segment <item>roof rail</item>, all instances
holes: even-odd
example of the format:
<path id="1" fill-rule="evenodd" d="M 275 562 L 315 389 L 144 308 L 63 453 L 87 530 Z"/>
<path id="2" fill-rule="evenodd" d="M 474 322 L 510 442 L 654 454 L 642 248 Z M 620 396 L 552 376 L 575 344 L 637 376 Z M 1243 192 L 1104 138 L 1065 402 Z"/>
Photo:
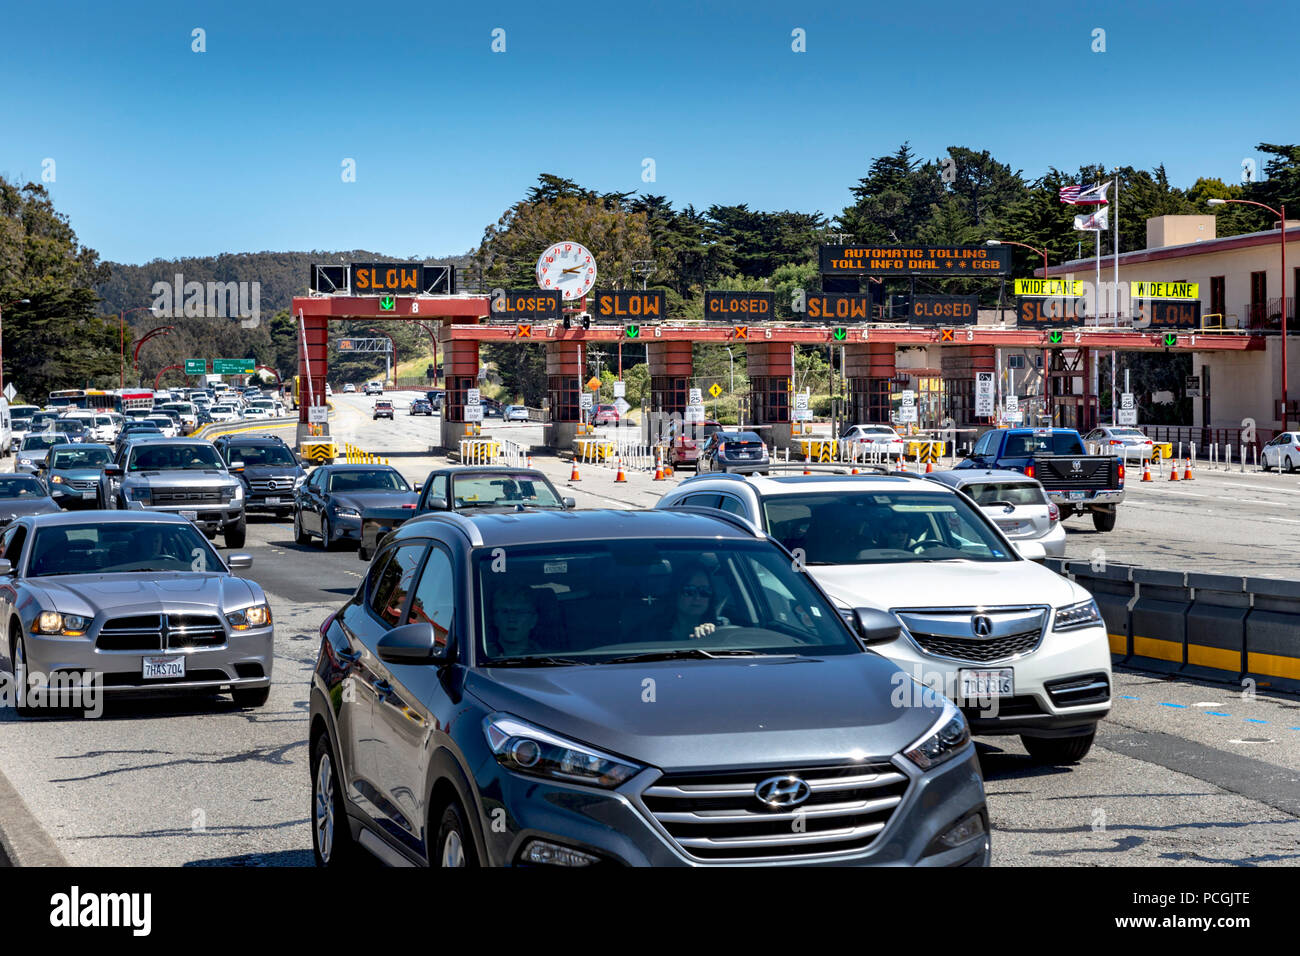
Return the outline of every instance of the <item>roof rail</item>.
<path id="1" fill-rule="evenodd" d="M 767 535 L 758 527 L 742 516 L 710 507 L 691 505 L 674 505 L 663 509 L 655 509 L 669 512 L 698 514 L 712 518 L 725 521 L 754 537 L 766 540 Z"/>
<path id="2" fill-rule="evenodd" d="M 736 473 L 721 472 L 719 473 L 696 474 L 679 482 L 679 486 L 689 483 L 696 480 L 711 479 L 718 479 L 737 480 L 743 482 L 746 480 L 747 476 Z"/>
<path id="3" fill-rule="evenodd" d="M 478 526 L 465 516 L 454 512 L 426 512 L 416 515 L 405 524 L 417 520 L 424 521 L 435 521 L 441 523 L 448 523 L 460 530 L 469 540 L 472 547 L 480 547 L 485 544 Z"/>

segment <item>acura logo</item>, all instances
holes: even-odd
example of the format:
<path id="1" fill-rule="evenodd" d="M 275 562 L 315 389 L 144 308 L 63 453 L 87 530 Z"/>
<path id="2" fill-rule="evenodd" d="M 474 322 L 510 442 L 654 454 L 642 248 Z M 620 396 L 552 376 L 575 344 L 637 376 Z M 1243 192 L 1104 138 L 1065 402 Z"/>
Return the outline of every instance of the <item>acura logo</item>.
<path id="1" fill-rule="evenodd" d="M 971 623 L 973 634 L 978 637 L 987 637 L 991 636 L 993 628 L 993 623 L 990 617 L 986 615 L 977 614 L 972 616 Z"/>
<path id="2" fill-rule="evenodd" d="M 793 807 L 803 803 L 811 796 L 811 788 L 803 779 L 790 775 L 767 778 L 755 786 L 755 795 L 759 801 L 774 809 Z"/>

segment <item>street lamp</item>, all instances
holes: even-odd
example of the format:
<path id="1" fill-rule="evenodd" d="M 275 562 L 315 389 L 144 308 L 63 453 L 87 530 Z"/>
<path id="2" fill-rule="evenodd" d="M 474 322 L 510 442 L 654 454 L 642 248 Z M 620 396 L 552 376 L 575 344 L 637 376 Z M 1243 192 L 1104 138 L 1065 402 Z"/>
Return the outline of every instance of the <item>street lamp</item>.
<path id="1" fill-rule="evenodd" d="M 1211 198 L 1206 200 L 1208 205 L 1213 206 L 1228 204 L 1244 204 L 1259 207 L 1278 217 L 1280 222 L 1281 264 L 1281 322 L 1282 354 L 1281 365 L 1282 379 L 1281 383 L 1282 397 L 1281 420 L 1282 432 L 1287 431 L 1287 401 L 1288 379 L 1287 346 L 1286 259 L 1285 255 L 1286 239 L 1286 228 L 1285 205 L 1280 204 L 1280 211 L 1262 203 L 1248 200 Z"/>
<path id="2" fill-rule="evenodd" d="M 120 389 L 124 389 L 124 369 L 125 365 L 124 352 L 124 340 L 125 318 L 126 315 L 141 311 L 153 311 L 153 306 L 141 307 L 121 311 L 120 317 Z"/>
<path id="3" fill-rule="evenodd" d="M 3 370 L 2 347 L 2 320 L 3 308 L 16 304 L 23 305 L 27 305 L 31 303 L 31 299 L 24 298 L 13 300 L 0 307 L 0 391 L 3 391 Z"/>
<path id="4" fill-rule="evenodd" d="M 1048 255 L 1046 249 L 1042 249 L 1018 242 L 1006 240 L 991 239 L 986 241 L 986 246 L 995 247 L 1002 245 L 1010 245 L 1020 247 L 1041 255 L 1043 259 L 1043 279 L 1047 280 L 1048 260 Z"/>

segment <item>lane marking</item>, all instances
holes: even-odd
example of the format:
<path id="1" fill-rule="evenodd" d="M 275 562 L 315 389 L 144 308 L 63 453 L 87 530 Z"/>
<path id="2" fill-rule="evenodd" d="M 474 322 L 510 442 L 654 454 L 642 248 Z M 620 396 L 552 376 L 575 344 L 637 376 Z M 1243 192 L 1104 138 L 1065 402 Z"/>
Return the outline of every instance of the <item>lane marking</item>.
<path id="1" fill-rule="evenodd" d="M 1175 708 L 1187 709 L 1187 705 L 1167 702 L 1159 702 L 1159 705 L 1168 707 Z"/>

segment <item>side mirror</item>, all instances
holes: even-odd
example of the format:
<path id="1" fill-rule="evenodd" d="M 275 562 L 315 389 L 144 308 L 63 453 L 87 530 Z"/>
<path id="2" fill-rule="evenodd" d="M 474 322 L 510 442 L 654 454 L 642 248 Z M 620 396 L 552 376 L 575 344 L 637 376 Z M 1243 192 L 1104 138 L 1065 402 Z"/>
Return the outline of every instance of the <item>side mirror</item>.
<path id="1" fill-rule="evenodd" d="M 570 496 L 562 497 L 562 503 L 565 509 L 576 509 L 576 499 Z"/>
<path id="2" fill-rule="evenodd" d="M 448 632 L 437 633 L 432 624 L 425 622 L 408 624 L 391 630 L 381 638 L 377 645 L 378 657 L 387 664 L 413 664 L 446 663 L 450 658 L 451 645 Z"/>
<path id="3" fill-rule="evenodd" d="M 15 572 L 10 561 L 6 559 L 0 559 L 0 576 L 10 575 Z"/>
<path id="4" fill-rule="evenodd" d="M 415 492 L 419 493 L 422 492 L 424 486 L 422 482 L 420 483 L 416 483 L 414 487 Z"/>
<path id="5" fill-rule="evenodd" d="M 242 472 L 246 466 L 243 461 L 236 461 L 229 464 L 229 470 L 233 472 Z"/>
<path id="6" fill-rule="evenodd" d="M 1014 546 L 1021 557 L 1031 561 L 1040 562 L 1044 561 L 1047 556 L 1045 548 L 1039 541 L 1028 540 L 1015 543 Z"/>
<path id="7" fill-rule="evenodd" d="M 897 617 L 891 613 L 873 608 L 855 608 L 854 619 L 859 638 L 864 645 L 884 644 L 897 639 L 901 633 L 901 624 Z"/>
<path id="8" fill-rule="evenodd" d="M 431 496 L 426 501 L 425 506 L 427 510 L 448 510 L 448 500 L 442 497 Z"/>
<path id="9" fill-rule="evenodd" d="M 253 557 L 250 553 L 238 552 L 227 555 L 226 562 L 231 570 L 245 570 L 252 567 L 253 561 Z"/>
<path id="10" fill-rule="evenodd" d="M 103 470 L 103 474 L 108 477 L 120 477 L 124 474 L 122 466 L 114 464 L 109 464 Z"/>

